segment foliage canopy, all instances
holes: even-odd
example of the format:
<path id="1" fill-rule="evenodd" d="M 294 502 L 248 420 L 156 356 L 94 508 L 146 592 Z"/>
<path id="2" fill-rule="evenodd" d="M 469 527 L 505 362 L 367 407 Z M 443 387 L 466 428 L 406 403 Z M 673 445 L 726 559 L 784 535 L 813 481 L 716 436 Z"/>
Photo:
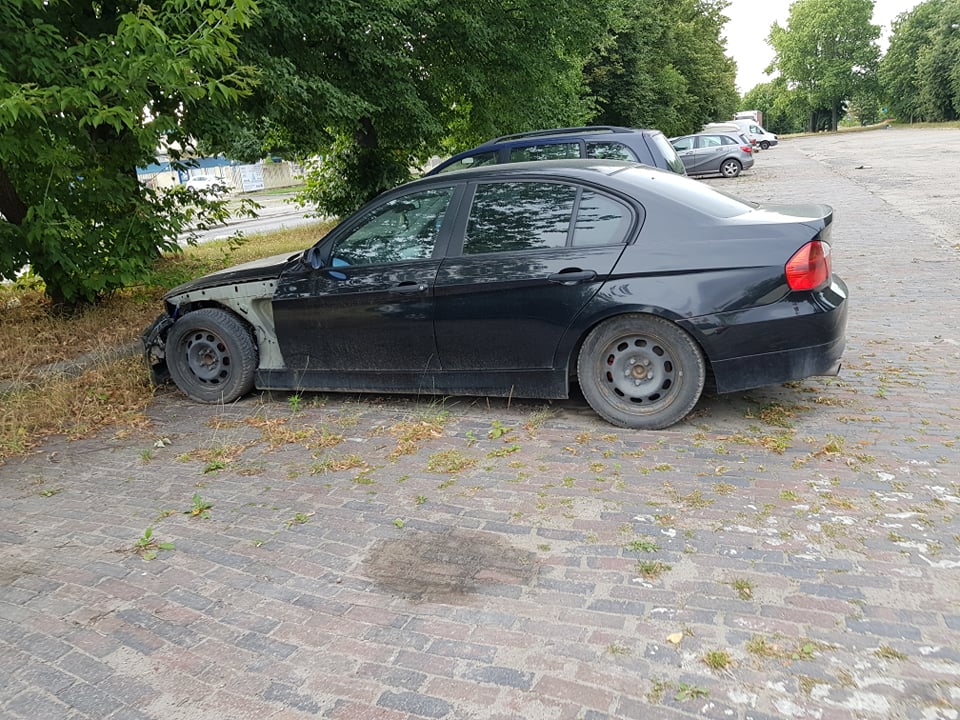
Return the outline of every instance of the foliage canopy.
<path id="1" fill-rule="evenodd" d="M 874 6 L 873 0 L 798 0 L 791 5 L 786 29 L 774 22 L 768 40 L 775 53 L 773 65 L 787 82 L 795 84 L 811 115 L 822 107 L 830 112 L 830 129 L 836 130 L 844 103 L 860 90 L 875 70 L 879 57 L 879 48 L 876 43 L 880 34 L 880 27 L 871 23 Z"/>
<path id="2" fill-rule="evenodd" d="M 0 163 L 0 278 L 12 279 L 26 263 L 45 281 L 48 294 L 59 303 L 75 304 L 93 301 L 114 289 L 137 282 L 160 249 L 176 248 L 177 236 L 191 221 L 212 222 L 224 216 L 223 203 L 204 203 L 186 193 L 162 193 L 139 185 L 135 169 L 154 159 L 160 143 L 186 142 L 182 120 L 200 103 L 223 107 L 247 87 L 250 74 L 235 66 L 236 36 L 255 14 L 253 0 L 174 0 L 93 2 L 78 0 L 5 0 L 0 11 Z"/>

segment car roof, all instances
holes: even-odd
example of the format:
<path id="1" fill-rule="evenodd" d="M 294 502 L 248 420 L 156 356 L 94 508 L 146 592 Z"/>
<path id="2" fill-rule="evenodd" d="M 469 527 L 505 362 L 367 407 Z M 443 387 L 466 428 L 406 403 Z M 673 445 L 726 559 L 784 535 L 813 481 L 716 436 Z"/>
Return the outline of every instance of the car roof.
<path id="1" fill-rule="evenodd" d="M 738 142 L 742 142 L 741 133 L 730 130 L 704 130 L 704 131 L 676 137 L 670 139 L 671 142 L 689 137 L 706 136 L 726 136 L 734 139 Z"/>
<path id="2" fill-rule="evenodd" d="M 593 137 L 605 135 L 626 134 L 661 134 L 659 130 L 643 128 L 632 128 L 620 126 L 604 125 L 557 128 L 504 135 L 487 141 L 473 149 L 491 147 L 507 143 L 527 141 L 533 139 L 548 139 L 570 137 Z"/>
<path id="3" fill-rule="evenodd" d="M 444 178 L 460 180 L 464 178 L 481 178 L 492 175 L 503 176 L 511 176 L 556 175 L 582 178 L 589 177 L 589 173 L 599 173 L 610 176 L 626 168 L 639 167 L 658 173 L 667 172 L 658 168 L 629 161 L 599 159 L 572 158 L 560 160 L 542 160 L 504 163 L 485 165 L 458 170 L 455 174 L 430 175 L 412 182 L 416 183 L 434 181 Z"/>

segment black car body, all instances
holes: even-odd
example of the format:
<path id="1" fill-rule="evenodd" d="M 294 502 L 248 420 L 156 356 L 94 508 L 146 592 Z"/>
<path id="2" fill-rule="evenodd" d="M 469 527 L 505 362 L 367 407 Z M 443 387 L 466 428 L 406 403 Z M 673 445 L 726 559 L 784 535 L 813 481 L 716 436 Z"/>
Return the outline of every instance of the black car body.
<path id="1" fill-rule="evenodd" d="M 168 292 L 165 311 L 144 334 L 145 350 L 157 381 L 170 375 L 186 395 L 203 402 L 229 402 L 253 388 L 317 391 L 361 391 L 564 398 L 577 377 L 589 404 L 607 420 L 625 427 L 662 428 L 681 419 L 694 407 L 709 376 L 720 393 L 838 372 L 844 342 L 847 290 L 830 266 L 831 209 L 825 205 L 758 207 L 728 196 L 694 180 L 631 163 L 607 161 L 545 162 L 493 166 L 421 179 L 384 194 L 346 220 L 303 254 L 263 260 L 211 274 Z"/>
<path id="2" fill-rule="evenodd" d="M 453 156 L 425 173 L 431 175 L 493 164 L 547 160 L 596 159 L 618 160 L 636 162 L 685 175 L 684 165 L 671 144 L 661 131 L 654 129 L 643 129 L 614 126 L 586 126 L 584 127 L 560 128 L 521 133 L 494 138 L 476 147 Z"/>

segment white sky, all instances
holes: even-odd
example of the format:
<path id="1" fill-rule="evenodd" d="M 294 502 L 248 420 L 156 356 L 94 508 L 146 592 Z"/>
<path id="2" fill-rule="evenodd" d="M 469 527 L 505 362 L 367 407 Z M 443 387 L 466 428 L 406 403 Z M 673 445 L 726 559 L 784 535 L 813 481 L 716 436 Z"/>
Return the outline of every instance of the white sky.
<path id="1" fill-rule="evenodd" d="M 773 52 L 766 42 L 772 23 L 777 22 L 785 28 L 792 0 L 732 0 L 724 13 L 731 20 L 726 24 L 727 51 L 737 62 L 737 86 L 742 95 L 760 83 L 769 81 L 773 78 L 764 74 L 764 70 L 773 59 Z M 873 22 L 882 27 L 881 48 L 885 50 L 892 22 L 899 14 L 916 6 L 921 0 L 875 0 Z"/>

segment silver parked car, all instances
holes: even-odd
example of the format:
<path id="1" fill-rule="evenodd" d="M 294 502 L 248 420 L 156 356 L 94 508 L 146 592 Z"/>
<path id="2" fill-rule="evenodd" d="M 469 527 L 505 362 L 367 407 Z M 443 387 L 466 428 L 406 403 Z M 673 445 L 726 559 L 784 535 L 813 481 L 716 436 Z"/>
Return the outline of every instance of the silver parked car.
<path id="1" fill-rule="evenodd" d="M 704 132 L 671 139 L 671 143 L 676 150 L 684 165 L 687 174 L 691 176 L 708 175 L 719 175 L 729 178 L 737 177 L 742 171 L 753 166 L 754 162 L 753 148 L 747 139 L 734 133 Z"/>

